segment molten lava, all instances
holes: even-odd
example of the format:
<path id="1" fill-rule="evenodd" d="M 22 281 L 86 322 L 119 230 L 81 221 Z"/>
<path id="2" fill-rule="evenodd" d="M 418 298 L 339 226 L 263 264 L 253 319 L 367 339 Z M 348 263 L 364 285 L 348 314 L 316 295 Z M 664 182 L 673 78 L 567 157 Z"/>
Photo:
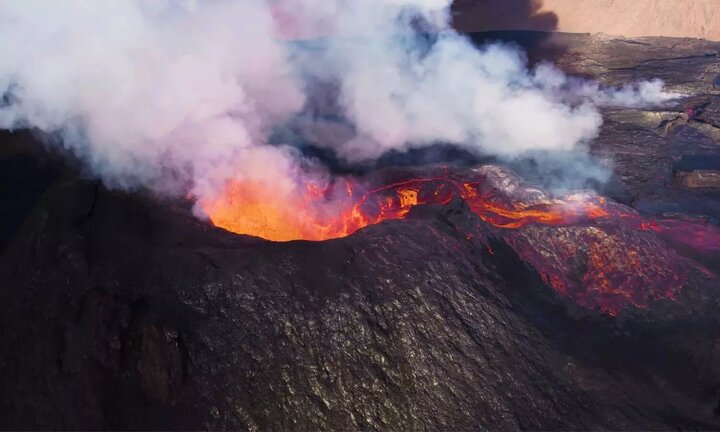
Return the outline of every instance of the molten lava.
<path id="1" fill-rule="evenodd" d="M 384 221 L 404 219 L 412 207 L 427 204 L 447 204 L 455 198 L 462 199 L 481 220 L 497 228 L 516 229 L 531 224 L 562 226 L 598 221 L 610 221 L 629 228 L 654 232 L 703 250 L 720 250 L 720 232 L 710 224 L 694 221 L 671 219 L 644 219 L 635 211 L 597 196 L 577 194 L 538 203 L 514 202 L 491 188 L 486 188 L 483 179 L 460 179 L 445 175 L 440 177 L 414 178 L 389 184 L 358 194 L 359 186 L 346 179 L 324 188 L 309 182 L 302 193 L 280 193 L 267 183 L 246 181 L 230 183 L 218 200 L 201 204 L 215 225 L 236 233 L 255 236 L 275 241 L 306 240 L 320 241 L 347 236 L 364 227 Z"/>
<path id="2" fill-rule="evenodd" d="M 497 230 L 522 259 L 533 266 L 547 283 L 562 295 L 570 297 L 582 306 L 615 315 L 623 304 L 646 307 L 651 300 L 672 299 L 685 280 L 681 259 L 658 240 L 658 236 L 688 245 L 697 250 L 720 252 L 720 231 L 709 223 L 679 219 L 646 219 L 630 208 L 592 194 L 576 194 L 553 200 L 540 191 L 520 188 L 514 183 L 505 191 L 502 181 L 491 181 L 479 171 L 473 171 L 470 178 L 446 174 L 434 177 L 412 178 L 371 189 L 344 178 L 324 187 L 310 181 L 301 192 L 282 190 L 271 184 L 247 181 L 231 183 L 217 201 L 200 203 L 215 225 L 236 233 L 251 235 L 275 241 L 306 240 L 324 240 L 348 236 L 361 228 L 388 220 L 404 220 L 413 207 L 426 204 L 445 205 L 454 200 L 462 200 L 468 208 L 493 230 Z M 471 242 L 474 233 L 461 233 Z M 490 255 L 496 252 L 486 245 Z"/>
<path id="3" fill-rule="evenodd" d="M 236 182 L 229 184 L 219 200 L 202 204 L 213 224 L 235 233 L 251 235 L 275 241 L 306 240 L 320 241 L 347 236 L 364 227 L 384 221 L 405 218 L 413 206 L 432 203 L 448 203 L 454 195 L 447 193 L 443 194 L 446 188 L 444 184 L 434 184 L 443 179 L 431 178 L 427 179 L 413 179 L 380 187 L 355 198 L 356 187 L 348 180 L 343 181 L 340 188 L 338 184 L 323 188 L 309 182 L 302 194 L 284 194 L 274 190 L 271 185 L 259 182 Z M 433 187 L 427 187 L 427 183 L 432 183 Z M 431 189 L 430 196 L 425 195 Z"/>

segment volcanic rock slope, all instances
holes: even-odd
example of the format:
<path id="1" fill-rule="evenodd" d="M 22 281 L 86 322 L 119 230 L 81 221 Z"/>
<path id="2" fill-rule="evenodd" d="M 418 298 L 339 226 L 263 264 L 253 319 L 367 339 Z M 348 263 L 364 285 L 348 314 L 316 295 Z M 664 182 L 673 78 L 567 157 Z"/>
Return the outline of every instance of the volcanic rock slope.
<path id="1" fill-rule="evenodd" d="M 26 152 L 4 157 L 4 239 L 0 276 L 0 427 L 7 429 L 211 429 L 284 430 L 623 429 L 720 428 L 720 336 L 717 255 L 684 249 L 647 233 L 631 233 L 605 226 L 537 227 L 503 230 L 487 226 L 461 202 L 414 208 L 407 219 L 368 227 L 347 238 L 323 242 L 274 243 L 229 233 L 196 220 L 184 205 L 143 195 L 109 191 L 67 169 L 50 182 L 47 167 L 28 160 Z M 625 40 L 556 35 L 545 44 L 562 67 L 613 84 L 655 75 L 688 96 L 673 108 L 607 110 L 605 124 L 592 152 L 614 159 L 616 175 L 603 193 L 646 214 L 685 213 L 710 219 L 720 217 L 720 187 L 712 173 L 720 169 L 720 45 L 696 40 L 647 39 Z M 552 288 L 542 263 L 562 263 L 563 272 L 582 280 L 592 245 L 610 243 L 613 261 L 623 261 L 623 243 L 649 245 L 684 276 L 676 291 L 636 306 L 628 302 L 612 314 L 582 304 Z M 553 256 L 572 241 L 577 246 L 572 257 Z M 655 265 L 654 256 L 640 257 L 639 267 Z M 25 135 L 5 135 L 6 142 L 28 139 Z"/>

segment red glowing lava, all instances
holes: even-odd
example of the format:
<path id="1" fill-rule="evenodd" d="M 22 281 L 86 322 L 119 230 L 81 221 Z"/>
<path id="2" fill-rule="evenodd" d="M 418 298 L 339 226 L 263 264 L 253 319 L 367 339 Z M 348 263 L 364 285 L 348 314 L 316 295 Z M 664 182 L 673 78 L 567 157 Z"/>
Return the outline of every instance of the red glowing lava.
<path id="1" fill-rule="evenodd" d="M 306 240 L 320 241 L 347 236 L 364 227 L 387 220 L 403 219 L 413 206 L 432 203 L 448 203 L 454 194 L 444 193 L 446 186 L 440 178 L 413 179 L 380 187 L 355 197 L 357 187 L 347 179 L 330 187 L 322 188 L 313 183 L 308 183 L 302 194 L 287 194 L 279 193 L 266 183 L 252 182 L 231 183 L 217 201 L 202 204 L 204 209 L 214 224 L 235 233 L 251 235 L 275 241 Z M 427 187 L 431 182 L 434 187 Z"/>
<path id="2" fill-rule="evenodd" d="M 347 236 L 364 227 L 385 221 L 405 219 L 413 207 L 428 204 L 445 205 L 454 200 L 463 200 L 468 208 L 492 229 L 497 230 L 522 259 L 533 266 L 544 280 L 560 294 L 571 298 L 582 306 L 615 315 L 623 304 L 646 307 L 651 300 L 672 299 L 683 284 L 686 276 L 679 258 L 672 250 L 659 243 L 658 236 L 686 244 L 697 250 L 720 252 L 720 230 L 706 223 L 681 219 L 646 219 L 630 208 L 593 194 L 580 193 L 555 199 L 531 189 L 510 193 L 477 171 L 472 171 L 471 178 L 446 175 L 392 182 L 370 190 L 353 181 L 343 179 L 323 188 L 313 183 L 306 184 L 302 193 L 283 191 L 272 185 L 258 182 L 232 182 L 216 201 L 200 203 L 215 225 L 236 233 L 256 236 L 275 241 L 306 240 L 319 241 Z M 462 233 L 470 242 L 474 233 Z M 490 254 L 496 253 L 490 246 L 486 246 Z"/>
<path id="3" fill-rule="evenodd" d="M 513 201 L 499 195 L 491 188 L 486 189 L 483 179 L 459 179 L 449 176 L 414 178 L 389 184 L 358 194 L 359 186 L 346 178 L 328 187 L 322 187 L 309 182 L 302 193 L 280 193 L 269 184 L 258 182 L 233 182 L 216 201 L 201 203 L 214 224 L 235 233 L 251 235 L 275 241 L 306 240 L 320 241 L 347 236 L 362 228 L 388 220 L 404 219 L 413 206 L 428 204 L 447 204 L 455 198 L 462 199 L 479 218 L 497 228 L 516 229 L 531 224 L 562 226 L 602 220 L 614 222 L 628 228 L 654 232 L 703 250 L 720 250 L 720 232 L 714 227 L 702 222 L 673 219 L 645 219 L 633 210 L 594 195 L 577 194 L 558 199 L 548 199 L 538 203 Z"/>

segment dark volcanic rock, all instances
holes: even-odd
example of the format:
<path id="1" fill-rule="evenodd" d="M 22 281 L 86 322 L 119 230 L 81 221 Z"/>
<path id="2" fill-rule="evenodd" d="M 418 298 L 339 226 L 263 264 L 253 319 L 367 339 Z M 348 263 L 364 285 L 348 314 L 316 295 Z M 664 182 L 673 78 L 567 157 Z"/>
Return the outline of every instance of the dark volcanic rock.
<path id="1" fill-rule="evenodd" d="M 268 243 L 235 236 L 196 221 L 184 210 L 105 190 L 91 183 L 70 182 L 54 185 L 21 232 L 5 260 L 1 301 L 3 326 L 2 397 L 3 426 L 13 428 L 193 428 L 274 429 L 461 428 L 520 429 L 666 428 L 672 425 L 715 426 L 716 386 L 720 384 L 712 338 L 702 347 L 679 345 L 674 336 L 687 330 L 716 339 L 715 292 L 699 281 L 685 293 L 702 297 L 657 305 L 649 311 L 629 310 L 619 319 L 581 309 L 554 293 L 533 270 L 461 206 L 425 209 L 407 220 L 370 227 L 349 238 L 326 242 Z M 672 370 L 674 357 L 685 358 L 685 372 Z M 469 230 L 487 236 L 489 243 L 462 235 Z"/>
<path id="2" fill-rule="evenodd" d="M 149 196 L 110 191 L 67 170 L 46 190 L 38 186 L 32 200 L 12 212 L 24 216 L 19 229 L 9 229 L 0 267 L 0 427 L 4 429 L 436 429 L 720 429 L 720 325 L 718 315 L 718 257 L 678 248 L 651 234 L 628 232 L 609 226 L 535 227 L 509 232 L 488 227 L 461 203 L 414 208 L 407 220 L 377 224 L 346 238 L 324 242 L 273 243 L 227 233 L 194 218 L 184 204 Z M 715 83 L 718 46 L 701 41 L 648 39 L 625 41 L 559 36 L 566 49 L 561 64 L 612 82 L 658 75 L 690 95 L 676 107 L 653 110 L 608 110 L 601 135 L 592 151 L 615 160 L 615 176 L 605 192 L 649 214 L 679 211 L 689 216 L 719 217 L 717 188 L 691 188 L 676 179 L 676 173 L 711 168 L 693 165 L 693 157 L 717 155 L 716 116 L 720 100 Z M 617 241 L 636 243 L 638 258 L 622 264 L 644 266 L 637 288 L 650 293 L 636 306 L 620 307 L 615 318 L 554 290 L 541 263 L 556 262 L 551 267 L 569 281 L 589 272 L 582 254 L 601 244 L 603 253 L 621 254 Z M 665 280 L 682 271 L 683 281 L 668 295 L 651 295 L 658 271 Z M 50 183 L 49 178 L 10 186 L 2 202 L 18 203 L 16 189 Z M 563 248 L 576 251 L 566 262 L 537 258 L 544 254 L 557 260 Z M 9 166 L 22 155 L 14 154 L 3 159 Z M 659 261 L 642 261 L 657 249 Z M 654 262 L 669 263 L 653 273 Z"/>
<path id="3" fill-rule="evenodd" d="M 706 170 L 694 170 L 694 171 L 683 173 L 679 173 L 678 176 L 682 185 L 691 188 L 720 188 L 720 171 Z"/>
<path id="4" fill-rule="evenodd" d="M 618 200 L 631 203 L 640 211 L 656 214 L 667 212 L 720 217 L 720 191 L 715 188 L 692 188 L 690 183 L 676 181 L 677 164 L 688 158 L 717 161 L 720 150 L 720 116 L 720 86 L 717 79 L 720 75 L 720 44 L 701 40 L 660 38 L 620 39 L 599 36 L 581 38 L 576 35 L 557 35 L 553 43 L 563 46 L 563 54 L 555 57 L 558 64 L 567 71 L 585 74 L 608 85 L 618 85 L 625 82 L 656 77 L 664 79 L 668 88 L 687 95 L 673 106 L 637 109 L 620 109 L 606 108 L 603 112 L 605 123 L 598 138 L 592 144 L 592 153 L 613 162 L 614 177 L 606 187 L 605 193 Z M 720 165 L 712 165 L 698 168 L 719 169 Z M 558 53 L 557 47 L 550 52 Z"/>

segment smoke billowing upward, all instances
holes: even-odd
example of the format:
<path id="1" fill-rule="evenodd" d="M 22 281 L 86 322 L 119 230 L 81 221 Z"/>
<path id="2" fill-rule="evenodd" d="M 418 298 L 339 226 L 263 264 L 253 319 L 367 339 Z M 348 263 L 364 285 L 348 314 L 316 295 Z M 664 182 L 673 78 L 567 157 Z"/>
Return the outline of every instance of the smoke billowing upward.
<path id="1" fill-rule="evenodd" d="M 661 103 L 672 98 L 658 81 L 639 83 L 620 89 L 605 89 L 593 83 L 569 77 L 547 63 L 529 70 L 523 53 L 515 48 L 497 44 L 478 49 L 450 28 L 449 0 L 130 0 L 119 2 L 108 0 L 7 0 L 0 3 L 0 93 L 4 94 L 0 110 L 0 128 L 35 128 L 48 133 L 61 134 L 63 145 L 83 160 L 109 186 L 127 188 L 146 187 L 162 193 L 191 194 L 200 200 L 213 199 L 229 181 L 272 182 L 276 195 L 292 194 L 309 175 L 294 148 L 267 144 L 272 130 L 303 111 L 310 80 L 334 82 L 340 88 L 337 102 L 344 118 L 353 125 L 353 135 L 333 142 L 331 150 L 341 158 L 360 163 L 377 158 L 386 152 L 446 142 L 476 153 L 514 157 L 540 150 L 574 150 L 596 137 L 602 120 L 596 106 L 606 104 L 635 106 Z M 315 39 L 307 44 L 290 42 L 297 39 Z"/>

